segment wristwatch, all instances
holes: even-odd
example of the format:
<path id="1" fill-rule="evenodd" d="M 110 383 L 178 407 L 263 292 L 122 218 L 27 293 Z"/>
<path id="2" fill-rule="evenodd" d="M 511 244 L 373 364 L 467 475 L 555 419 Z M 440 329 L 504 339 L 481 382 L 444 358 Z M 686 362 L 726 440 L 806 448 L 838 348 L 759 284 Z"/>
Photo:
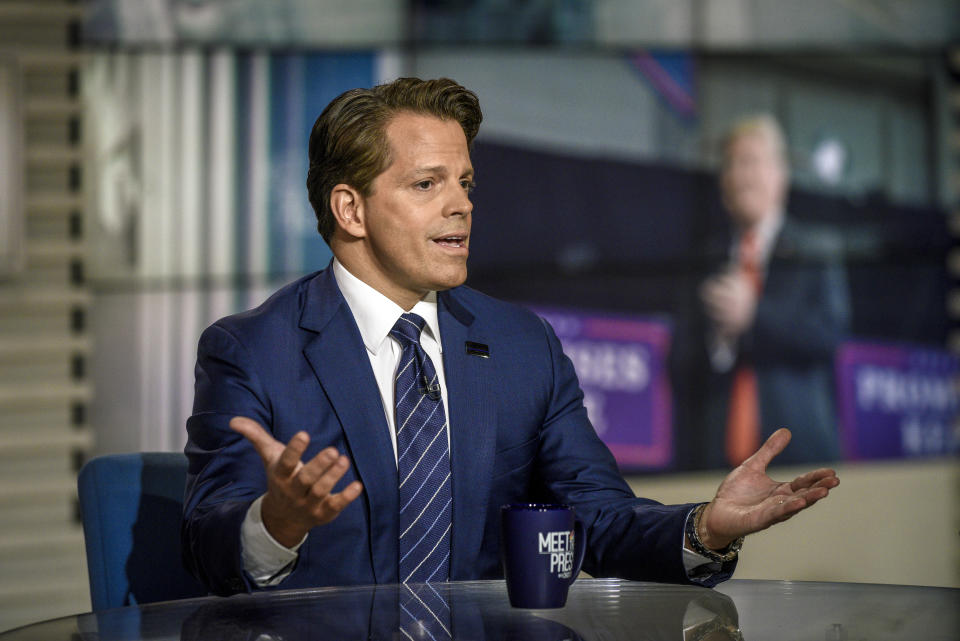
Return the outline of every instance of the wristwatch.
<path id="1" fill-rule="evenodd" d="M 695 508 L 691 518 L 686 519 L 685 532 L 691 546 L 695 552 L 715 562 L 722 563 L 728 562 L 735 559 L 743 545 L 744 537 L 740 537 L 732 542 L 725 550 L 719 551 L 712 550 L 704 545 L 699 535 L 699 527 L 701 518 L 707 504 L 703 503 Z"/>

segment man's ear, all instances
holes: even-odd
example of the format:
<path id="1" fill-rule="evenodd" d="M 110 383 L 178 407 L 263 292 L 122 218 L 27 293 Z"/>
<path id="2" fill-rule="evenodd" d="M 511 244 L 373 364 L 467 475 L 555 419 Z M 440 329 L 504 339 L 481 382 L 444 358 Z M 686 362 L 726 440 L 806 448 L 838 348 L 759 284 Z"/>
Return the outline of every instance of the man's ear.
<path id="1" fill-rule="evenodd" d="M 355 238 L 361 238 L 366 236 L 362 194 L 352 186 L 342 183 L 335 185 L 331 192 L 330 201 L 330 207 L 338 227 L 350 237 Z"/>

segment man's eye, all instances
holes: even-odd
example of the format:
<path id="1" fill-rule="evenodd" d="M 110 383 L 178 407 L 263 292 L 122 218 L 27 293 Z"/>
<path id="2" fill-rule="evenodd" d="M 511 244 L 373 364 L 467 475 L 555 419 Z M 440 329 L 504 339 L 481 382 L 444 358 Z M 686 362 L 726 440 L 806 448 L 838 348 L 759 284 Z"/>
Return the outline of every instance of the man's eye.
<path id="1" fill-rule="evenodd" d="M 464 190 L 468 193 L 472 192 L 476 186 L 475 182 L 471 180 L 462 180 L 460 184 Z"/>
<path id="2" fill-rule="evenodd" d="M 421 190 L 427 190 L 431 188 L 434 182 L 430 180 L 424 180 L 419 182 L 415 183 L 415 188 Z"/>

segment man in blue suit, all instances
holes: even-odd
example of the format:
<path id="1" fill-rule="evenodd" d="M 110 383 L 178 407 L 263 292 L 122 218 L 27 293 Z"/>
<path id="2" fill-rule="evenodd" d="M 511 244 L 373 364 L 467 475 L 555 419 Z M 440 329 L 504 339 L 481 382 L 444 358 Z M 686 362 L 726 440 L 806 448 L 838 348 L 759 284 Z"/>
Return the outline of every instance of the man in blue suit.
<path id="1" fill-rule="evenodd" d="M 587 529 L 588 550 L 583 568 L 594 575 L 713 585 L 733 572 L 740 537 L 788 518 L 827 495 L 839 483 L 832 470 L 818 470 L 781 484 L 765 476 L 766 465 L 789 442 L 789 431 L 776 432 L 754 456 L 730 474 L 710 503 L 667 506 L 634 496 L 587 419 L 576 375 L 551 328 L 533 313 L 463 287 L 471 227 L 473 170 L 468 151 L 482 118 L 476 95 L 450 80 L 401 79 L 387 85 L 345 92 L 324 110 L 311 132 L 307 186 L 321 233 L 335 255 L 330 267 L 285 286 L 258 308 L 218 321 L 201 335 L 198 353 L 194 412 L 187 422 L 190 466 L 182 532 L 186 565 L 216 593 L 225 594 L 272 586 L 288 588 L 426 580 L 499 578 L 499 509 L 502 504 L 538 500 L 571 504 Z M 405 524 L 403 486 L 423 459 L 439 472 L 436 483 L 424 483 L 431 525 L 421 538 L 432 542 L 424 561 L 407 573 L 404 535 L 418 523 Z M 409 393 L 415 404 L 434 408 L 418 430 L 434 434 L 408 477 L 408 416 L 403 408 Z M 422 387 L 399 388 L 408 366 L 424 372 Z M 399 333 L 411 318 L 417 326 L 416 350 Z"/>

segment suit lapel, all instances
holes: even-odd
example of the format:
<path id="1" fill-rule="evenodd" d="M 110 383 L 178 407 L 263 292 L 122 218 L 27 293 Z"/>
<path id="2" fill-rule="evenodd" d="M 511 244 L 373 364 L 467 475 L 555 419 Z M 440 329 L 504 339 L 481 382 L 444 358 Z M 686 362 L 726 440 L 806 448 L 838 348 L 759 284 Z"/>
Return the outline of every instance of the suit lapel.
<path id="1" fill-rule="evenodd" d="M 487 513 L 497 425 L 495 408 L 489 386 L 496 357 L 496 345 L 490 345 L 493 337 L 482 333 L 483 329 L 457 299 L 456 289 L 438 295 L 438 311 L 443 350 L 443 359 L 449 406 L 448 411 L 450 427 L 453 506 L 451 578 L 455 580 L 472 576 L 481 543 Z M 467 354 L 465 341 L 489 344 L 491 349 L 490 359 Z"/>
<path id="2" fill-rule="evenodd" d="M 357 325 L 333 277 L 332 269 L 328 268 L 310 283 L 307 290 L 300 325 L 303 330 L 315 334 L 307 340 L 304 352 L 344 431 L 356 475 L 363 484 L 369 518 L 371 553 L 376 583 L 391 583 L 397 581 L 397 475 L 391 442 L 377 386 Z"/>

